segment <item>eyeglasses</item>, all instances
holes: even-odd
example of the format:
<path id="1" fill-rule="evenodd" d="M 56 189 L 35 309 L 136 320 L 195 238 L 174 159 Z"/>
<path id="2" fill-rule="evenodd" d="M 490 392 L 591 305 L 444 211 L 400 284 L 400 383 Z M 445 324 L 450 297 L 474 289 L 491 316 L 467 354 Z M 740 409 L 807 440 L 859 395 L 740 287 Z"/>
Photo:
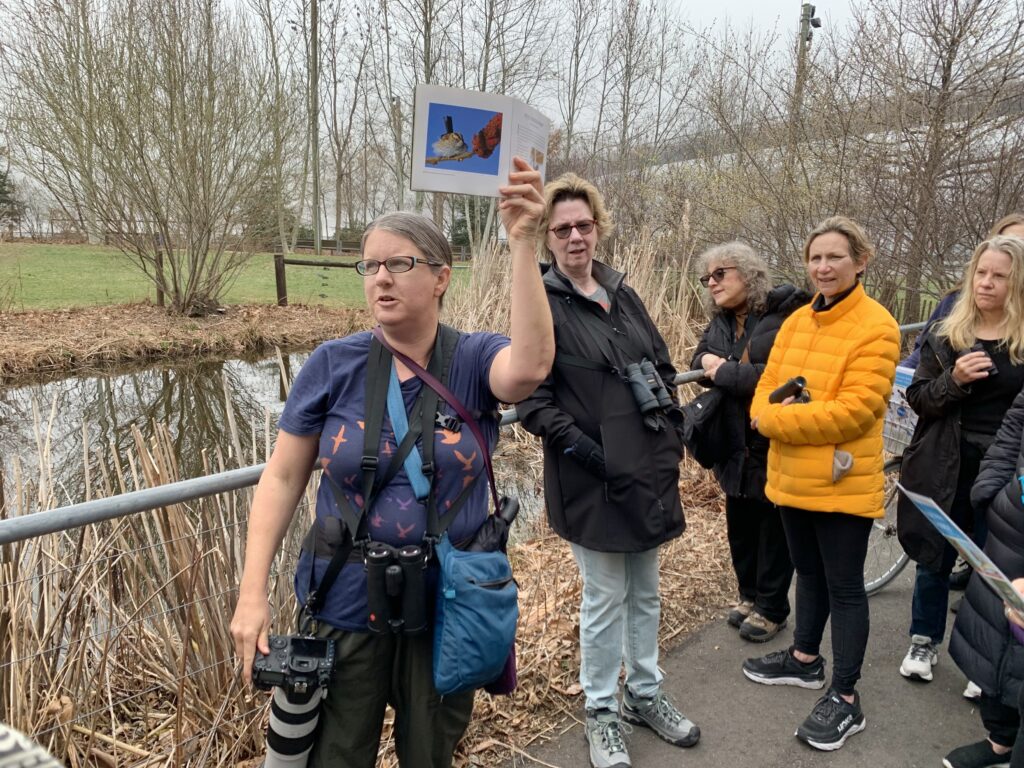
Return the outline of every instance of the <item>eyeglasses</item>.
<path id="1" fill-rule="evenodd" d="M 727 271 L 737 269 L 734 265 L 727 267 L 721 267 L 714 270 L 710 273 L 699 277 L 699 281 L 703 286 L 707 287 L 712 279 L 717 283 L 721 282 L 725 276 Z"/>
<path id="2" fill-rule="evenodd" d="M 430 266 L 444 266 L 423 260 L 415 256 L 393 256 L 381 261 L 372 259 L 360 260 L 355 263 L 355 269 L 362 276 L 376 275 L 382 264 L 389 273 L 402 273 L 410 271 L 419 264 Z"/>
<path id="3" fill-rule="evenodd" d="M 595 220 L 584 220 L 574 223 L 561 225 L 548 229 L 559 239 L 567 239 L 570 235 L 573 228 L 577 230 L 580 235 L 585 235 L 590 233 L 593 229 L 595 225 Z"/>

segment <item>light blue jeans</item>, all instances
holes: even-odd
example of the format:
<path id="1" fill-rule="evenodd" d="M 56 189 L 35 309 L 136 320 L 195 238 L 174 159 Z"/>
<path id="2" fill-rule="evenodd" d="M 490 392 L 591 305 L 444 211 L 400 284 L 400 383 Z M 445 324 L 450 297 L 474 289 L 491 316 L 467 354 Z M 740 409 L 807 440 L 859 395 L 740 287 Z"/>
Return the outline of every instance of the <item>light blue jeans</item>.
<path id="1" fill-rule="evenodd" d="M 658 548 L 638 553 L 607 553 L 590 550 L 576 544 L 570 544 L 580 571 L 583 586 L 580 613 L 581 659 L 580 682 L 586 696 L 586 709 L 617 709 L 616 693 L 622 663 L 626 665 L 626 685 L 631 699 L 653 698 L 659 692 L 663 677 L 658 667 L 658 635 L 660 612 Z"/>

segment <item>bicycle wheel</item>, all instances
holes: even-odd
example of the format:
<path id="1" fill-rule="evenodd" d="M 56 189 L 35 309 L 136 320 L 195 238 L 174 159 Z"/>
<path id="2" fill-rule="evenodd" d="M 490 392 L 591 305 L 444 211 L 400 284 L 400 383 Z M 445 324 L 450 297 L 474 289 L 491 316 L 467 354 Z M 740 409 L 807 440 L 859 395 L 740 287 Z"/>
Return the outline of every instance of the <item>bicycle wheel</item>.
<path id="1" fill-rule="evenodd" d="M 896 525 L 896 511 L 898 490 L 894 484 L 898 481 L 902 458 L 898 456 L 886 462 L 883 470 L 885 477 L 885 497 L 884 516 L 873 521 L 873 525 L 869 538 L 867 554 L 865 562 L 865 588 L 868 596 L 878 592 L 894 579 L 906 566 L 909 560 L 898 541 Z"/>

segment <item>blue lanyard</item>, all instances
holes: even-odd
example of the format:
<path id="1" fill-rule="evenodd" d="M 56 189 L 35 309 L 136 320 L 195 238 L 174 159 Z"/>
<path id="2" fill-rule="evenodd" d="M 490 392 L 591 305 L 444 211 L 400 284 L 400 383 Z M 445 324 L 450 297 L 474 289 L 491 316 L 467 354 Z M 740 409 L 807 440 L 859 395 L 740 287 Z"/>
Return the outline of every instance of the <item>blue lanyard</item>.
<path id="1" fill-rule="evenodd" d="M 387 398 L 387 408 L 396 440 L 396 446 L 401 444 L 409 430 L 408 418 L 395 363 L 392 361 Z M 430 490 L 430 484 L 422 470 L 422 459 L 417 448 L 414 444 L 406 457 L 403 465 L 418 500 L 422 502 L 428 497 Z M 433 439 L 433 418 L 428 424 L 423 425 L 423 439 Z"/>

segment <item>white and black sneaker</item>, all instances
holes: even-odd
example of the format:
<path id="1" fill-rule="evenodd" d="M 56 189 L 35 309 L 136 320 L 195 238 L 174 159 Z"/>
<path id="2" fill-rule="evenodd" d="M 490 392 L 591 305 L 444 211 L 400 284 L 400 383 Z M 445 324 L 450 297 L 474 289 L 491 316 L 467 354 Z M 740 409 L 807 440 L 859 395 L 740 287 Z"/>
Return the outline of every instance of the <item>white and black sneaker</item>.
<path id="1" fill-rule="evenodd" d="M 62 768 L 61 764 L 40 746 L 27 737 L 5 725 L 0 724 L 0 768 Z"/>
<path id="2" fill-rule="evenodd" d="M 914 679 L 928 682 L 933 679 L 932 667 L 938 662 L 938 651 L 935 645 L 929 637 L 921 635 L 912 635 L 912 644 L 902 662 L 899 670 L 901 675 L 909 679 Z"/>
<path id="3" fill-rule="evenodd" d="M 848 703 L 834 689 L 830 689 L 815 705 L 810 714 L 796 732 L 795 736 L 818 750 L 831 751 L 841 748 L 850 736 L 864 730 L 866 722 L 860 704 L 859 694 L 854 693 L 854 703 Z"/>
<path id="4" fill-rule="evenodd" d="M 820 656 L 810 663 L 802 663 L 793 656 L 791 649 L 777 651 L 758 658 L 747 659 L 743 664 L 742 671 L 747 678 L 755 682 L 767 685 L 787 685 L 819 690 L 825 683 L 825 660 Z"/>

